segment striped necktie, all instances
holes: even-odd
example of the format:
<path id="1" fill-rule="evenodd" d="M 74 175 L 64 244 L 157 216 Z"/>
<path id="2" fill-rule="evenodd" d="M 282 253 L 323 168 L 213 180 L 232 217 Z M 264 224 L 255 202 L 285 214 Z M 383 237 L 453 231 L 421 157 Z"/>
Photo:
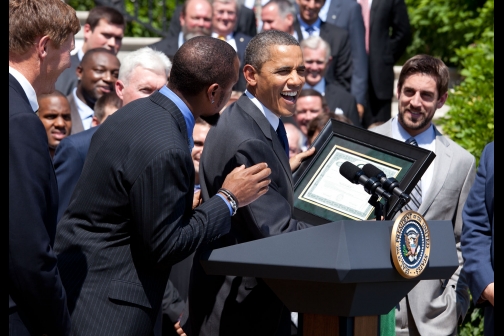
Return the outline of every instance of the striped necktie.
<path id="1" fill-rule="evenodd" d="M 422 200 L 421 180 L 419 180 L 417 184 L 414 188 L 410 194 L 410 200 L 403 208 L 403 210 L 408 210 L 417 211 L 421 204 Z M 407 143 L 415 146 L 419 146 L 415 139 L 414 137 L 411 137 L 405 141 Z"/>

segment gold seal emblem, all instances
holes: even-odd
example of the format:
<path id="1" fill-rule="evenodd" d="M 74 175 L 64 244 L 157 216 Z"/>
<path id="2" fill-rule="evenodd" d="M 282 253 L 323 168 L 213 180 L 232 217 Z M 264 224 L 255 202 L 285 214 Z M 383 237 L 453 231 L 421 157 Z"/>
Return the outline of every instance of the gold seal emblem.
<path id="1" fill-rule="evenodd" d="M 421 274 L 426 267 L 429 259 L 430 249 L 430 232 L 426 221 L 419 213 L 410 210 L 402 213 L 395 221 L 392 229 L 391 240 L 391 253 L 393 262 L 396 269 L 403 277 L 409 279 L 414 278 Z"/>

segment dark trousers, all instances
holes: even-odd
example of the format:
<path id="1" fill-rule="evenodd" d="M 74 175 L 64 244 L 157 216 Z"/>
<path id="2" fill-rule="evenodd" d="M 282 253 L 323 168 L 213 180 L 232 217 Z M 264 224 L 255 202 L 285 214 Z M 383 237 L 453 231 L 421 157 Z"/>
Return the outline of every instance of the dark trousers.
<path id="1" fill-rule="evenodd" d="M 391 109 L 392 99 L 388 99 L 384 100 L 377 98 L 372 84 L 370 82 L 368 89 L 368 105 L 364 113 L 362 121 L 362 126 L 367 129 L 371 125 L 376 122 L 384 122 L 388 121 L 391 117 Z"/>

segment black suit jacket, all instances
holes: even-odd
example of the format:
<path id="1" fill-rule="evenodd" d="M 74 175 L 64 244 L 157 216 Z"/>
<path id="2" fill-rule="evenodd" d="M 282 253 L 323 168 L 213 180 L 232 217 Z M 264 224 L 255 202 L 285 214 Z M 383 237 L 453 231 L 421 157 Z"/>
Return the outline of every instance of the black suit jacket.
<path id="1" fill-rule="evenodd" d="M 23 325 L 33 334 L 66 335 L 70 334 L 70 320 L 66 302 L 66 295 L 58 272 L 56 256 L 52 248 L 55 236 L 58 201 L 58 194 L 56 178 L 49 153 L 47 134 L 39 118 L 33 111 L 24 90 L 15 78 L 9 74 L 9 221 L 9 281 L 9 322 L 14 314 L 18 314 Z M 11 329 L 11 335 L 20 335 L 24 333 Z"/>
<path id="2" fill-rule="evenodd" d="M 96 131 L 98 127 L 92 127 L 92 128 L 64 138 L 57 147 L 53 158 L 53 162 L 58 185 L 59 196 L 58 217 L 58 221 L 60 220 L 69 203 L 70 198 L 80 176 L 91 141 L 92 136 Z"/>
<path id="3" fill-rule="evenodd" d="M 326 83 L 325 92 L 325 98 L 329 108 L 331 112 L 335 112 L 338 108 L 342 110 L 344 115 L 352 121 L 353 125 L 358 127 L 362 127 L 361 125 L 359 116 L 356 104 L 357 104 L 356 100 L 353 95 L 349 93 L 338 85 L 333 83 Z"/>
<path id="4" fill-rule="evenodd" d="M 402 55 L 411 41 L 411 31 L 407 9 L 404 0 L 373 0 L 371 8 L 370 15 L 369 50 L 369 82 L 378 98 L 384 100 L 392 99 L 394 92 L 394 78 L 393 67 Z"/>
<path id="5" fill-rule="evenodd" d="M 238 12 L 237 21 L 234 32 L 237 33 L 242 33 L 249 36 L 255 36 L 257 33 L 257 26 L 256 17 L 254 11 L 243 5 Z M 179 19 L 180 15 L 183 5 L 179 4 L 175 9 L 172 15 L 168 31 L 168 36 L 177 36 L 181 30 L 180 20 Z"/>
<path id="6" fill-rule="evenodd" d="M 261 162 L 266 162 L 271 170 L 269 191 L 249 205 L 241 208 L 233 218 L 231 232 L 212 243 L 210 248 L 218 248 L 305 228 L 310 225 L 292 219 L 293 203 L 293 191 L 292 176 L 288 159 L 275 131 L 261 112 L 245 94 L 222 113 L 217 125 L 210 130 L 205 141 L 205 146 L 200 163 L 200 179 L 203 199 L 207 200 L 215 194 L 221 186 L 226 175 L 233 169 L 242 164 L 248 167 Z M 189 291 L 189 319 L 193 335 L 290 335 L 290 312 L 262 280 L 248 277 L 220 276 L 206 275 L 198 260 L 205 249 L 200 249 L 196 252 L 191 275 L 191 281 Z"/>
<path id="7" fill-rule="evenodd" d="M 81 63 L 76 53 L 70 57 L 71 63 L 70 68 L 65 69 L 60 75 L 56 81 L 55 88 L 66 96 L 72 93 L 73 89 L 78 85 L 78 79 L 76 73 L 76 68 Z"/>
<path id="8" fill-rule="evenodd" d="M 330 46 L 331 50 L 332 60 L 329 65 L 325 77 L 327 81 L 341 85 L 346 91 L 350 92 L 351 90 L 352 71 L 353 71 L 351 50 L 351 46 L 348 32 L 344 29 L 322 21 L 320 28 L 320 37 L 326 41 Z M 303 41 L 303 36 L 299 22 L 296 20 L 294 24 L 295 31 L 297 32 L 299 42 Z"/>
<path id="9" fill-rule="evenodd" d="M 58 225 L 55 245 L 63 283 L 68 293 L 69 308 L 72 319 L 72 331 L 74 335 L 149 335 L 152 331 L 160 312 L 162 298 L 166 288 L 171 266 L 189 255 L 201 244 L 228 232 L 230 223 L 229 208 L 220 197 L 211 198 L 196 210 L 192 210 L 194 179 L 194 168 L 189 151 L 186 125 L 182 114 L 173 102 L 160 93 L 155 91 L 151 96 L 130 102 L 110 116 L 95 132 L 81 173 L 68 207 Z"/>
<path id="10" fill-rule="evenodd" d="M 179 48 L 178 45 L 178 34 L 174 36 L 169 36 L 153 44 L 147 46 L 155 50 L 157 50 L 163 52 L 173 63 L 173 57 Z"/>

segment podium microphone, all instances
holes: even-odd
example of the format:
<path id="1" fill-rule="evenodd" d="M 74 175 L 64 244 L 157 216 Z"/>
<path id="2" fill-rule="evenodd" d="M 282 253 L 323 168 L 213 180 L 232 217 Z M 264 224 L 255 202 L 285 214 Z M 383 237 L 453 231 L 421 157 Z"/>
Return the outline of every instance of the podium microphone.
<path id="1" fill-rule="evenodd" d="M 403 199 L 406 203 L 410 201 L 410 196 L 402 191 L 399 187 L 399 182 L 394 178 L 388 178 L 382 170 L 373 165 L 368 163 L 363 166 L 362 170 L 365 175 L 375 177 L 378 179 L 384 189 L 390 193 L 392 193 L 398 197 Z"/>
<path id="2" fill-rule="evenodd" d="M 392 195 L 381 187 L 379 180 L 375 177 L 370 178 L 359 168 L 350 162 L 346 161 L 341 166 L 339 170 L 340 174 L 348 180 L 354 184 L 360 184 L 364 186 L 365 191 L 369 194 L 384 197 L 388 200 Z"/>

